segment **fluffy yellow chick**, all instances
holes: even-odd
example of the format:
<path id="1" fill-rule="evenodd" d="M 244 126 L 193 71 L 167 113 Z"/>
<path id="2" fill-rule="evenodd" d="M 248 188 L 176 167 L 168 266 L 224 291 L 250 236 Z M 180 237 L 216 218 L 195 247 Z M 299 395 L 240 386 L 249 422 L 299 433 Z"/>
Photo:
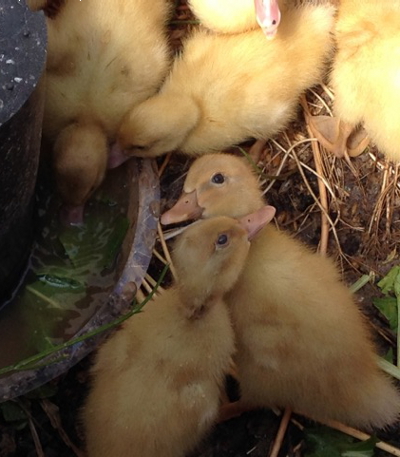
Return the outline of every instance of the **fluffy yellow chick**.
<path id="1" fill-rule="evenodd" d="M 54 19 L 48 19 L 48 54 L 46 88 L 46 101 L 43 131 L 46 137 L 57 144 L 54 158 L 54 166 L 59 189 L 63 199 L 68 205 L 81 206 L 101 182 L 107 163 L 108 145 L 114 138 L 123 116 L 134 106 L 155 93 L 166 75 L 169 65 L 169 54 L 166 35 L 166 22 L 169 15 L 170 5 L 167 0 L 154 0 L 150 8 L 145 0 L 111 0 L 104 2 L 92 0 L 66 2 Z M 76 186 L 73 196 L 64 190 Z M 67 181 L 71 175 L 74 181 Z M 75 148 L 80 141 L 81 147 Z M 74 138 L 75 132 L 79 137 Z"/>
<path id="2" fill-rule="evenodd" d="M 237 352 L 235 358 L 241 390 L 241 404 L 244 408 L 259 407 L 289 407 L 316 420 L 338 420 L 347 424 L 367 429 L 383 427 L 397 420 L 400 410 L 400 396 L 388 378 L 378 369 L 377 358 L 366 324 L 349 290 L 340 281 L 338 272 L 331 260 L 318 255 L 291 237 L 269 225 L 253 240 L 245 266 L 236 285 L 226 297 L 231 313 L 237 341 Z M 184 186 L 184 192 L 176 206 L 162 216 L 162 223 L 177 222 L 194 216 L 207 218 L 218 215 L 240 216 L 260 208 L 264 204 L 257 180 L 247 162 L 231 155 L 215 154 L 198 158 L 189 170 Z"/>
<path id="3" fill-rule="evenodd" d="M 189 5 L 193 12 L 199 19 L 202 25 L 213 31 L 221 33 L 237 33 L 253 29 L 260 25 L 267 39 L 273 39 L 278 31 L 282 15 L 286 15 L 286 9 L 296 7 L 308 3 L 317 3 L 313 0 L 189 0 Z M 319 4 L 327 3 L 337 5 L 339 0 L 317 0 Z"/>
<path id="4" fill-rule="evenodd" d="M 254 235 L 272 216 L 268 210 L 257 213 L 249 223 L 247 218 L 241 222 L 225 217 L 214 218 L 197 224 L 186 230 L 177 242 L 174 252 L 174 261 L 179 279 L 173 287 L 145 306 L 143 312 L 128 320 L 99 350 L 93 372 L 93 384 L 83 414 L 87 437 L 87 451 L 89 457 L 160 457 L 182 457 L 192 450 L 214 423 L 219 411 L 220 390 L 234 350 L 234 336 L 228 311 L 222 297 L 234 284 L 242 268 L 249 249 L 248 237 Z"/>
<path id="5" fill-rule="evenodd" d="M 189 0 L 189 6 L 204 26 L 216 32 L 225 33 L 237 33 L 257 28 L 260 24 L 268 38 L 274 37 L 278 28 L 280 22 L 281 14 L 277 0 Z"/>
<path id="6" fill-rule="evenodd" d="M 341 157 L 347 148 L 352 156 L 363 151 L 368 143 L 364 135 L 361 141 L 356 141 L 354 146 L 348 140 L 349 135 L 358 124 L 363 124 L 366 131 L 379 150 L 394 160 L 400 160 L 400 137 L 398 108 L 400 103 L 400 0 L 383 1 L 367 0 L 341 0 L 336 28 L 336 35 L 338 51 L 334 60 L 331 78 L 331 84 L 335 94 L 334 113 L 337 119 L 324 120 L 322 127 L 316 135 L 323 145 Z"/>
<path id="7" fill-rule="evenodd" d="M 280 34 L 272 41 L 267 43 L 261 29 L 234 35 L 218 35 L 198 30 L 186 41 L 182 55 L 176 58 L 171 72 L 160 92 L 135 108 L 125 117 L 117 136 L 117 144 L 113 149 L 116 165 L 131 156 L 154 157 L 176 149 L 188 154 L 200 154 L 226 148 L 250 138 L 268 138 L 284 128 L 295 113 L 299 95 L 308 87 L 316 83 L 323 73 L 325 60 L 332 47 L 330 32 L 333 22 L 334 7 L 310 5 L 288 11 L 281 23 Z"/>

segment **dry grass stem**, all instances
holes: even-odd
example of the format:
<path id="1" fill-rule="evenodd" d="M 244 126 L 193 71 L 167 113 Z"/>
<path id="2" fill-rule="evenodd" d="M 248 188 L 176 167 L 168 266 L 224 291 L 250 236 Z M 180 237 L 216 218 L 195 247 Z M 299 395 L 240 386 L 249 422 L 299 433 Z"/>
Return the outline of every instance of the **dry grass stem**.
<path id="1" fill-rule="evenodd" d="M 168 153 L 167 153 L 161 165 L 158 170 L 158 176 L 161 177 L 169 163 L 172 153 L 170 152 Z"/>
<path id="2" fill-rule="evenodd" d="M 188 226 L 183 226 L 185 227 L 181 227 L 170 229 L 163 231 L 164 240 L 167 241 L 174 238 L 184 232 Z"/>
<path id="3" fill-rule="evenodd" d="M 331 116 L 333 116 L 333 114 L 330 108 L 326 102 L 324 100 L 317 92 L 312 89 L 310 89 L 310 91 L 321 103 L 321 104 L 329 114 Z M 305 96 L 304 99 L 306 102 Z"/>
<path id="4" fill-rule="evenodd" d="M 141 285 L 143 288 L 147 293 L 151 293 L 152 289 L 152 288 L 148 283 L 146 279 L 143 279 L 142 281 L 142 285 Z"/>
<path id="5" fill-rule="evenodd" d="M 327 215 L 328 213 L 328 200 L 326 187 L 322 179 L 318 178 L 318 185 L 320 197 L 321 204 L 324 209 L 321 213 L 321 235 L 319 247 L 319 251 L 321 255 L 325 256 L 327 252 L 329 237 L 329 224 Z M 321 156 L 320 149 L 317 142 L 312 142 L 311 145 L 313 153 L 316 170 L 319 176 L 323 176 L 323 169 L 321 161 Z"/>
<path id="6" fill-rule="evenodd" d="M 29 415 L 28 419 L 29 427 L 34 443 L 37 455 L 37 457 L 46 457 L 44 453 L 43 448 L 41 444 L 40 439 L 35 426 L 33 422 L 33 418 Z"/>
<path id="7" fill-rule="evenodd" d="M 59 434 L 64 443 L 72 450 L 77 457 L 86 457 L 86 454 L 78 448 L 77 448 L 68 435 L 63 427 L 58 406 L 46 399 L 41 400 L 41 405 L 44 411 L 49 419 L 52 426 Z"/>
<path id="8" fill-rule="evenodd" d="M 146 297 L 146 295 L 142 292 L 143 291 L 139 288 L 136 294 L 136 300 L 140 303 L 144 301 Z"/>
<path id="9" fill-rule="evenodd" d="M 378 360 L 378 364 L 381 369 L 388 374 L 393 377 L 399 380 L 400 380 L 400 368 L 397 366 L 380 357 Z"/>
<path id="10" fill-rule="evenodd" d="M 276 173 L 276 176 L 280 176 L 283 168 L 285 165 L 290 155 L 290 150 L 285 150 L 279 143 L 274 140 L 273 139 L 273 143 L 284 153 L 284 156 L 280 163 L 280 164 Z M 272 179 L 267 187 L 263 190 L 263 195 L 266 195 L 271 188 L 272 188 L 276 181 L 276 179 Z"/>
<path id="11" fill-rule="evenodd" d="M 159 259 L 165 266 L 166 264 L 167 266 L 168 262 L 165 258 L 165 257 L 160 254 L 156 248 L 154 248 L 152 252 L 153 252 L 153 255 Z"/>
<path id="12" fill-rule="evenodd" d="M 314 199 L 317 205 L 320 209 L 322 213 L 324 213 L 332 228 L 335 239 L 337 244 L 337 248 L 339 253 L 342 257 L 346 259 L 345 255 L 341 248 L 340 241 L 336 232 L 334 223 L 323 206 L 321 204 L 319 200 L 313 191 L 305 175 L 300 161 L 297 156 L 297 154 L 293 152 L 293 156 L 298 166 L 299 171 L 308 190 L 310 194 Z"/>
<path id="13" fill-rule="evenodd" d="M 157 285 L 157 281 L 152 278 L 148 273 L 147 275 L 146 273 L 145 278 L 148 284 L 150 284 L 153 290 Z M 165 292 L 165 290 L 162 286 L 158 286 L 156 291 L 155 293 L 156 295 L 161 294 Z"/>
<path id="14" fill-rule="evenodd" d="M 44 453 L 42 445 L 37 431 L 35 426 L 34 419 L 30 411 L 26 405 L 25 405 L 24 401 L 17 399 L 16 402 L 23 411 L 28 419 L 29 428 L 35 446 L 36 454 L 37 452 L 37 457 L 46 457 Z"/>
<path id="15" fill-rule="evenodd" d="M 175 268 L 174 268 L 172 260 L 170 254 L 163 232 L 163 230 L 160 223 L 158 223 L 158 229 L 157 227 L 160 242 L 162 247 L 163 253 L 166 259 L 169 264 L 169 267 L 172 275 L 175 281 L 177 278 L 177 276 Z"/>
<path id="16" fill-rule="evenodd" d="M 284 414 L 283 414 L 277 434 L 272 448 L 269 457 L 278 457 L 279 452 L 281 448 L 282 444 L 288 425 L 289 424 L 292 412 L 290 408 L 285 408 Z"/>
<path id="17" fill-rule="evenodd" d="M 332 93 L 331 89 L 322 82 L 320 82 L 320 85 L 323 90 L 328 96 L 330 99 L 332 103 L 334 99 L 333 91 Z"/>

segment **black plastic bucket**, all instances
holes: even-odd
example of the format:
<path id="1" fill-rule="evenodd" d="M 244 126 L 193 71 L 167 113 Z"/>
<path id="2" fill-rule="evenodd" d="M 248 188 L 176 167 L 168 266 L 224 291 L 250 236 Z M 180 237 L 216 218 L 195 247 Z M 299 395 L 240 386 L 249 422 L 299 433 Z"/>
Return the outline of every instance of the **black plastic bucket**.
<path id="1" fill-rule="evenodd" d="M 47 37 L 45 19 L 42 13 L 33 13 L 27 7 L 24 1 L 8 0 L 0 0 L 0 307 L 8 300 L 19 281 L 29 254 L 33 235 L 32 218 L 33 200 L 39 160 L 41 131 L 44 102 L 44 91 L 42 74 L 45 66 Z"/>

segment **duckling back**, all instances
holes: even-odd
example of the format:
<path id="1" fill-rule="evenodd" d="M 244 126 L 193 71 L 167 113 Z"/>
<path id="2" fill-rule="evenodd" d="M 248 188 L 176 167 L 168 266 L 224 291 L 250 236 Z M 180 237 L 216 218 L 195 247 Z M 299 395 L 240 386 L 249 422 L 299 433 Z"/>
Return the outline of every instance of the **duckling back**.
<path id="1" fill-rule="evenodd" d="M 291 9 L 282 21 L 279 34 L 273 41 L 267 42 L 261 29 L 233 35 L 220 35 L 198 30 L 186 41 L 182 54 L 176 58 L 168 78 L 158 94 L 132 110 L 122 123 L 117 138 L 120 145 L 127 155 L 151 157 L 176 149 L 188 154 L 200 154 L 224 149 L 251 137 L 267 138 L 282 130 L 295 113 L 299 95 L 308 87 L 316 84 L 323 73 L 325 61 L 332 47 L 330 32 L 333 25 L 333 7 L 304 5 L 304 7 Z"/>
<path id="2" fill-rule="evenodd" d="M 106 132 L 112 135 L 129 107 L 142 101 L 154 93 L 162 82 L 168 67 L 168 50 L 166 36 L 166 23 L 169 12 L 169 6 L 166 0 L 155 0 L 150 11 L 146 2 L 142 0 L 97 2 L 92 0 L 66 2 L 56 18 L 47 21 L 48 33 L 47 91 L 44 124 L 44 133 L 52 138 L 66 125 L 80 117 L 93 117 L 102 124 Z"/>
<path id="3" fill-rule="evenodd" d="M 321 257 L 284 233 L 279 232 L 268 226 L 259 237 L 253 241 L 245 267 L 237 284 L 227 296 L 237 338 L 237 354 L 234 358 L 238 368 L 238 377 L 242 392 L 242 402 L 248 406 L 289 407 L 316 420 L 338 420 L 347 424 L 365 429 L 382 428 L 397 421 L 400 411 L 400 396 L 388 377 L 379 370 L 377 363 L 377 356 L 366 323 L 349 290 L 340 280 L 336 267 L 330 259 Z M 249 306 L 243 306 L 245 296 Z"/>
<path id="4" fill-rule="evenodd" d="M 377 2 L 373 0 L 362 2 L 355 0 L 342 0 L 336 27 L 336 37 L 338 45 L 338 51 L 334 61 L 331 77 L 332 86 L 335 92 L 335 112 L 344 121 L 354 125 L 363 122 L 366 129 L 372 139 L 381 151 L 388 155 L 390 159 L 400 160 L 400 142 L 398 106 L 400 105 L 400 4 L 398 0 Z"/>

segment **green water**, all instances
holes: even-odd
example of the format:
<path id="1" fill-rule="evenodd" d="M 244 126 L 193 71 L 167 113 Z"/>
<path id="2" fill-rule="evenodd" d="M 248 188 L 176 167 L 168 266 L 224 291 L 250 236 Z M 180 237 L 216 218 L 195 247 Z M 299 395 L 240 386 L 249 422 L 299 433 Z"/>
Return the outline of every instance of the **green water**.
<path id="1" fill-rule="evenodd" d="M 60 201 L 43 185 L 38 186 L 38 200 L 36 208 L 36 234 L 33 250 L 23 282 L 11 302 L 0 311 L 0 368 L 17 363 L 21 360 L 72 338 L 88 321 L 107 300 L 117 279 L 119 255 L 124 238 L 135 222 L 127 218 L 129 199 L 136 198 L 128 188 L 129 175 L 120 168 L 111 173 L 107 180 L 86 206 L 85 211 L 84 224 L 79 227 L 66 227 L 59 220 Z"/>

